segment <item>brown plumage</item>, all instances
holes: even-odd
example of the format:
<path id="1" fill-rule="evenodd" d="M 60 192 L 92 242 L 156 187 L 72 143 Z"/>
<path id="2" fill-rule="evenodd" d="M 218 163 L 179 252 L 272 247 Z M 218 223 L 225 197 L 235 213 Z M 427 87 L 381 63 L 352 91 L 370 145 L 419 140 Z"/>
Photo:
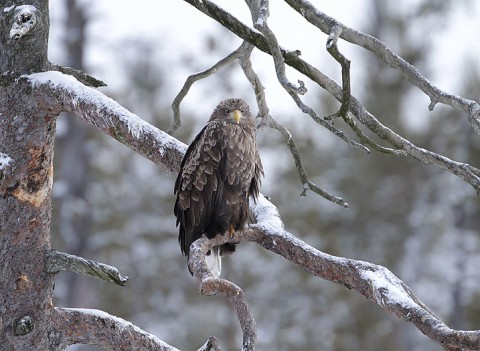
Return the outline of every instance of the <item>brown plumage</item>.
<path id="1" fill-rule="evenodd" d="M 249 196 L 256 200 L 258 195 L 263 169 L 256 144 L 255 127 L 253 118 L 246 102 L 241 99 L 227 99 L 219 104 L 213 112 L 207 124 L 195 138 L 187 150 L 181 164 L 181 168 L 175 183 L 175 192 L 177 196 L 174 208 L 174 212 L 179 228 L 179 241 L 182 253 L 188 257 L 190 245 L 204 234 L 209 238 L 228 232 L 232 234 L 236 231 L 242 230 L 250 217 L 249 202 Z M 223 253 L 234 251 L 234 244 L 226 244 L 212 250 L 214 255 L 218 257 Z"/>

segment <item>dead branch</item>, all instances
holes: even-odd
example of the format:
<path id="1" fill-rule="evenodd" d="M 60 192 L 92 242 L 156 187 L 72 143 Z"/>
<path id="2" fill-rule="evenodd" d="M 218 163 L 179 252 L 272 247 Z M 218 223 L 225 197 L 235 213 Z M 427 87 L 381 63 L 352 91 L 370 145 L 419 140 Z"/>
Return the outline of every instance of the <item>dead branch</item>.
<path id="1" fill-rule="evenodd" d="M 135 326 L 131 323 L 102 311 L 89 309 L 75 309 L 61 308 L 55 307 L 50 316 L 48 335 L 51 350 L 59 350 L 74 344 L 86 344 L 98 346 L 113 350 L 126 351 L 134 350 L 143 351 L 179 351 L 178 349 L 165 343 L 153 335 L 146 332 Z"/>
<path id="2" fill-rule="evenodd" d="M 127 285 L 128 277 L 121 275 L 117 268 L 112 266 L 86 259 L 73 255 L 53 250 L 46 251 L 45 264 L 45 272 L 53 274 L 59 273 L 61 271 L 67 271 L 90 276 L 111 282 L 121 286 Z"/>
<path id="3" fill-rule="evenodd" d="M 190 245 L 189 266 L 195 277 L 199 281 L 201 293 L 206 296 L 221 295 L 226 297 L 232 305 L 236 312 L 242 331 L 243 339 L 242 350 L 249 351 L 255 351 L 257 333 L 255 321 L 251 312 L 249 303 L 246 299 L 242 289 L 228 280 L 214 278 L 208 269 L 205 259 L 205 254 L 214 247 L 217 240 L 222 240 L 222 237 L 209 240 L 205 237 L 202 237 Z"/>
<path id="4" fill-rule="evenodd" d="M 333 27 L 342 26 L 341 38 L 351 43 L 367 49 L 391 67 L 403 75 L 409 82 L 417 87 L 429 97 L 431 101 L 428 109 L 433 110 L 435 104 L 439 102 L 463 111 L 467 114 L 470 124 L 477 134 L 480 134 L 480 106 L 477 102 L 447 93 L 438 88 L 420 73 L 418 69 L 396 54 L 382 42 L 376 38 L 348 27 L 317 9 L 312 4 L 305 0 L 285 0 L 289 5 L 303 16 L 308 21 L 319 28 L 323 32 L 327 34 L 331 33 Z"/>
<path id="5" fill-rule="evenodd" d="M 210 76 L 236 59 L 242 54 L 243 48 L 246 43 L 244 42 L 241 46 L 225 57 L 208 69 L 198 73 L 192 75 L 188 77 L 182 88 L 175 98 L 172 104 L 172 109 L 174 113 L 174 119 L 172 127 L 167 133 L 172 134 L 180 127 L 181 123 L 180 109 L 180 105 L 184 98 L 188 94 L 190 87 L 197 81 L 206 78 Z"/>
<path id="6" fill-rule="evenodd" d="M 239 57 L 240 65 L 246 77 L 249 81 L 255 93 L 257 104 L 259 111 L 259 116 L 262 120 L 261 125 L 266 125 L 280 132 L 284 138 L 284 140 L 294 160 L 296 168 L 303 186 L 303 190 L 301 195 L 305 195 L 307 190 L 311 190 L 328 200 L 343 207 L 348 207 L 348 204 L 341 197 L 335 196 L 322 189 L 312 182 L 310 180 L 303 165 L 299 150 L 298 149 L 291 133 L 285 126 L 276 120 L 270 115 L 264 92 L 264 89 L 259 77 L 253 69 L 250 57 L 253 47 L 250 43 L 249 48 Z"/>
<path id="7" fill-rule="evenodd" d="M 382 124 L 377 118 L 367 111 L 352 94 L 350 104 L 350 112 L 366 127 L 376 135 L 400 151 L 393 152 L 394 155 L 408 155 L 425 164 L 439 166 L 460 177 L 472 186 L 476 191 L 480 193 L 480 170 L 468 164 L 452 160 L 444 156 L 417 146 Z M 434 86 L 413 67 L 397 55 L 377 39 L 350 29 L 344 26 L 339 38 L 341 38 L 368 49 L 383 59 L 391 66 L 398 69 L 408 80 L 418 86 L 436 101 L 444 103 L 466 112 L 470 122 L 475 130 L 480 134 L 480 106 L 477 102 L 446 93 Z M 263 35 L 251 29 L 229 13 L 220 8 L 208 0 L 184 0 L 222 25 L 241 38 L 249 42 L 262 51 L 271 54 L 269 43 Z M 342 102 L 342 89 L 335 81 L 307 62 L 301 59 L 296 52 L 283 49 L 282 53 L 285 63 L 311 79 L 328 92 L 339 101 Z M 312 22 L 317 18 L 321 29 L 329 35 L 334 25 L 342 26 L 339 22 L 317 10 L 305 0 L 288 0 L 287 2 L 301 13 L 305 13 L 305 18 Z M 297 95 L 291 95 L 298 107 L 319 123 L 324 122 L 313 110 L 303 104 Z"/>

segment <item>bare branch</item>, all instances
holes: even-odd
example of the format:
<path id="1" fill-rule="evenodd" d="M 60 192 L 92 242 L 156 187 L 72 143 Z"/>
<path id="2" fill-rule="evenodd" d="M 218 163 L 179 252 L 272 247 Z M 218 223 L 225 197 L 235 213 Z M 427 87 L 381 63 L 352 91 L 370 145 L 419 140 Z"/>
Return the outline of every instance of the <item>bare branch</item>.
<path id="1" fill-rule="evenodd" d="M 207 266 L 205 259 L 205 255 L 209 250 L 215 246 L 217 241 L 224 240 L 225 236 L 219 236 L 211 241 L 204 236 L 192 243 L 190 248 L 189 261 L 189 266 L 195 277 L 200 283 L 200 289 L 201 293 L 207 296 L 220 295 L 227 297 L 235 310 L 242 329 L 243 338 L 242 351 L 255 351 L 257 333 L 255 321 L 251 312 L 249 304 L 245 297 L 241 288 L 229 281 L 224 279 L 217 279 L 213 277 Z"/>
<path id="2" fill-rule="evenodd" d="M 291 94 L 299 94 L 304 95 L 307 91 L 304 82 L 298 81 L 299 85 L 297 86 L 289 81 L 286 76 L 285 67 L 285 62 L 282 53 L 275 35 L 268 25 L 267 20 L 269 13 L 269 0 L 246 0 L 250 10 L 255 29 L 259 30 L 264 36 L 268 44 L 273 59 L 278 80 L 285 90 Z"/>
<path id="3" fill-rule="evenodd" d="M 181 124 L 180 111 L 180 105 L 184 98 L 187 94 L 192 85 L 197 81 L 205 78 L 210 76 L 236 59 L 241 55 L 245 42 L 242 45 L 227 56 L 219 61 L 214 65 L 208 69 L 204 71 L 194 74 L 188 77 L 182 88 L 175 98 L 172 104 L 172 109 L 174 113 L 174 119 L 173 124 L 171 129 L 166 132 L 169 134 L 173 134 L 178 128 Z"/>
<path id="4" fill-rule="evenodd" d="M 332 30 L 327 40 L 326 46 L 327 50 L 335 59 L 341 65 L 342 69 L 342 96 L 341 107 L 339 111 L 335 114 L 328 117 L 331 118 L 339 116 L 345 119 L 348 113 L 350 106 L 351 89 L 350 84 L 350 62 L 344 55 L 339 52 L 337 45 L 337 40 L 342 31 L 342 27 L 336 25 Z"/>
<path id="5" fill-rule="evenodd" d="M 343 26 L 337 25 L 332 28 L 332 31 L 328 37 L 326 45 L 327 50 L 337 62 L 339 62 L 342 68 L 342 97 L 340 110 L 335 113 L 335 114 L 324 117 L 324 119 L 329 120 L 340 117 L 346 122 L 359 138 L 362 143 L 372 147 L 379 152 L 407 156 L 406 152 L 402 150 L 387 148 L 378 144 L 364 134 L 353 119 L 349 115 L 351 96 L 350 69 L 350 62 L 338 49 L 337 42 L 339 37 L 343 30 Z"/>
<path id="6" fill-rule="evenodd" d="M 100 346 L 110 350 L 127 351 L 135 350 L 138 351 L 179 351 L 178 349 L 165 343 L 153 335 L 142 330 L 131 323 L 102 311 L 89 309 L 73 309 L 61 308 L 55 307 L 51 313 L 48 328 L 48 336 L 51 350 L 59 350 L 74 344 L 84 344 Z"/>
<path id="7" fill-rule="evenodd" d="M 444 92 L 435 86 L 426 78 L 420 73 L 418 69 L 396 54 L 382 42 L 376 38 L 343 25 L 338 21 L 315 8 L 312 4 L 305 0 L 285 0 L 291 7 L 297 11 L 308 21 L 317 27 L 326 34 L 330 34 L 333 27 L 341 27 L 342 31 L 339 37 L 349 42 L 367 49 L 381 59 L 392 68 L 398 71 L 411 83 L 416 86 L 430 98 L 431 102 L 428 109 L 433 110 L 435 104 L 439 102 L 461 110 L 467 114 L 470 124 L 477 134 L 480 134 L 480 106 L 477 102 Z"/>
<path id="8" fill-rule="evenodd" d="M 58 71 L 65 74 L 71 75 L 77 79 L 77 80 L 90 87 L 102 87 L 106 86 L 106 83 L 89 75 L 84 72 L 80 70 L 75 69 L 71 67 L 66 67 L 53 64 L 51 64 L 50 70 L 53 70 Z"/>
<path id="9" fill-rule="evenodd" d="M 302 183 L 304 187 L 304 189 L 301 195 L 305 195 L 308 188 L 328 200 L 343 207 L 348 207 L 348 204 L 341 198 L 333 195 L 320 188 L 312 182 L 309 179 L 304 168 L 300 155 L 300 153 L 289 130 L 277 121 L 270 115 L 265 96 L 263 86 L 257 74 L 253 69 L 250 57 L 253 47 L 250 43 L 243 54 L 239 58 L 240 64 L 245 75 L 254 89 L 258 108 L 259 108 L 259 115 L 262 119 L 261 125 L 266 125 L 279 131 L 284 138 L 285 142 L 291 153 L 294 159 L 295 164 Z"/>
<path id="10" fill-rule="evenodd" d="M 45 265 L 44 270 L 48 273 L 55 274 L 61 271 L 67 271 L 90 276 L 111 282 L 124 287 L 129 277 L 121 275 L 117 268 L 112 266 L 86 259 L 73 255 L 53 250 L 46 251 L 45 260 Z"/>
<path id="11" fill-rule="evenodd" d="M 480 193 L 480 170 L 468 164 L 458 162 L 415 145 L 379 122 L 374 116 L 365 109 L 355 97 L 351 95 L 350 110 L 359 121 L 379 137 L 403 152 L 394 150 L 391 154 L 398 155 L 406 154 L 426 164 L 435 164 L 462 178 Z M 480 131 L 480 107 L 476 102 L 453 95 L 447 94 L 432 85 L 412 65 L 410 71 L 405 68 L 409 68 L 408 63 L 394 54 L 382 44 L 386 49 L 382 49 L 387 62 L 392 66 L 401 66 L 409 81 L 414 81 L 422 87 L 438 97 L 438 101 L 468 112 L 469 119 L 475 130 Z M 259 49 L 270 54 L 270 49 L 266 40 L 262 35 L 248 27 L 233 16 L 207 0 L 184 0 L 224 26 L 241 38 L 248 41 Z M 281 50 L 286 63 L 311 79 L 341 102 L 342 98 L 342 89 L 336 82 L 302 59 L 294 52 L 286 50 Z M 300 6 L 308 4 L 305 0 L 288 0 L 290 4 L 294 4 L 300 13 L 306 12 L 305 16 L 310 22 L 312 15 L 315 19 L 318 12 L 322 27 L 326 28 L 325 32 L 330 33 L 333 26 L 340 23 L 323 14 L 312 6 L 310 11 L 300 10 Z M 361 35 L 354 31 L 344 26 L 342 33 L 339 37 L 362 46 L 373 47 L 372 42 L 377 44 L 378 40 L 365 34 Z M 317 123 L 325 122 L 322 118 L 318 117 L 315 112 L 304 105 L 298 97 L 292 96 L 302 111 L 311 115 Z M 343 136 L 343 132 L 339 131 L 339 136 Z M 355 43 L 352 38 L 356 38 Z"/>

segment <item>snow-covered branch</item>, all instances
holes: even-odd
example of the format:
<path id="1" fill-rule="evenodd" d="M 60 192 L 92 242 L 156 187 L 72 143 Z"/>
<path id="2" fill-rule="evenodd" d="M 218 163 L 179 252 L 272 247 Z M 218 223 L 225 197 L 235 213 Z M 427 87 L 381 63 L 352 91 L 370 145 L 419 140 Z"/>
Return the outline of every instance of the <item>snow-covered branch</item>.
<path id="1" fill-rule="evenodd" d="M 132 350 L 143 351 L 178 351 L 178 349 L 165 343 L 153 335 L 142 330 L 131 323 L 102 311 L 91 309 L 79 309 L 59 308 L 57 307 L 51 312 L 48 329 L 49 341 L 51 350 L 58 350 L 63 349 L 70 345 L 77 344 L 86 344 L 99 346 L 111 350 L 128 351 Z"/>
<path id="2" fill-rule="evenodd" d="M 172 172 L 179 171 L 180 162 L 186 150 L 186 145 L 159 129 L 146 122 L 97 90 L 86 86 L 73 77 L 56 71 L 49 71 L 25 76 L 29 83 L 33 85 L 37 99 L 49 108 L 58 112 L 70 112 L 87 123 L 119 141 L 153 162 L 166 168 Z"/>
<path id="3" fill-rule="evenodd" d="M 467 331 L 451 329 L 443 322 L 424 304 L 420 300 L 408 286 L 385 267 L 367 262 L 333 256 L 320 251 L 307 244 L 292 234 L 284 230 L 283 224 L 275 206 L 261 195 L 256 205 L 252 208 L 257 222 L 241 233 L 236 233 L 233 242 L 237 244 L 249 241 L 255 242 L 266 249 L 282 256 L 288 260 L 316 276 L 342 285 L 359 293 L 369 300 L 377 304 L 390 314 L 412 323 L 424 334 L 432 340 L 436 341 L 448 350 L 458 350 L 471 351 L 480 349 L 480 331 Z M 207 239 L 201 244 L 210 247 L 230 242 L 226 236 L 221 236 L 213 239 L 209 244 Z"/>

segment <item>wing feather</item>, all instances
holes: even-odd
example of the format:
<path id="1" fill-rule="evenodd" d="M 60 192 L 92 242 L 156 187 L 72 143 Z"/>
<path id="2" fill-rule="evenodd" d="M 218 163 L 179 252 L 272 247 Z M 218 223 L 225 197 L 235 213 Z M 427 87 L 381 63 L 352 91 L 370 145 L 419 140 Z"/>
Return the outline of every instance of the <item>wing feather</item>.
<path id="1" fill-rule="evenodd" d="M 174 209 L 174 213 L 177 217 L 177 225 L 179 225 L 179 240 L 182 252 L 186 255 L 188 255 L 190 244 L 201 236 L 209 222 L 218 199 L 221 194 L 223 187 L 219 186 L 221 178 L 219 171 L 219 164 L 222 159 L 225 145 L 222 129 L 218 127 L 218 122 L 210 122 L 199 133 L 188 148 L 186 153 L 182 161 L 180 171 L 175 183 L 175 194 L 177 194 L 177 198 Z"/>

